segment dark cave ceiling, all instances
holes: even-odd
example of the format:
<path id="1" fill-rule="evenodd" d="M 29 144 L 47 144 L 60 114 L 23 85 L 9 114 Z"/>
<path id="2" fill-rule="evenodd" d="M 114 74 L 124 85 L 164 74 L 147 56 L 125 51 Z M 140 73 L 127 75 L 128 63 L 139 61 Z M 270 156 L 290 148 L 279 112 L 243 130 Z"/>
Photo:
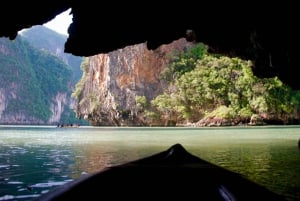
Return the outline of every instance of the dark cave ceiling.
<path id="1" fill-rule="evenodd" d="M 155 1 L 147 2 L 118 2 L 114 1 L 98 2 L 88 0 L 84 1 L 66 0 L 49 0 L 37 2 L 30 0 L 28 1 L 5 1 L 5 6 L 1 6 L 0 19 L 0 37 L 7 37 L 14 40 L 18 32 L 24 28 L 29 28 L 35 25 L 41 25 L 51 20 L 58 14 L 71 8 L 73 16 L 73 22 L 69 28 L 69 37 L 65 44 L 65 52 L 78 56 L 90 56 L 101 53 L 106 53 L 130 45 L 147 42 L 149 49 L 154 49 L 163 44 L 169 43 L 182 37 L 204 43 L 210 47 L 210 51 L 230 56 L 236 56 L 246 59 L 252 60 L 254 64 L 253 69 L 254 74 L 260 77 L 270 77 L 277 76 L 285 83 L 296 89 L 300 89 L 300 82 L 298 76 L 299 61 L 298 57 L 299 37 L 299 13 L 296 5 L 276 3 L 262 5 L 258 3 L 250 2 L 233 3 L 212 1 L 203 4 L 189 0 L 176 3 L 164 4 Z M 193 37 L 187 36 L 187 30 L 193 30 Z"/>

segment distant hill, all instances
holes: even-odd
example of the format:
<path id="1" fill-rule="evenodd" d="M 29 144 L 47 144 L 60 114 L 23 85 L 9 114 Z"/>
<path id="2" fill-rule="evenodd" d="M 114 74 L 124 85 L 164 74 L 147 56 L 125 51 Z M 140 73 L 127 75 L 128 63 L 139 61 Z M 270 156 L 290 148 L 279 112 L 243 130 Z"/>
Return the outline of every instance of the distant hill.
<path id="1" fill-rule="evenodd" d="M 13 41 L 4 38 L 0 38 L 0 124 L 36 124 L 79 123 L 84 124 L 87 122 L 75 119 L 75 114 L 73 110 L 74 101 L 71 97 L 71 92 L 82 73 L 80 68 L 81 58 L 63 53 L 63 45 L 65 40 L 64 36 L 41 26 L 33 29 L 25 31 Z"/>
<path id="2" fill-rule="evenodd" d="M 64 44 L 67 39 L 67 36 L 56 32 L 44 26 L 38 25 L 26 30 L 21 33 L 22 37 L 26 39 L 31 45 L 39 49 L 48 51 L 58 57 L 62 59 L 66 64 L 70 66 L 73 72 L 72 78 L 72 82 L 76 84 L 80 79 L 82 75 L 82 72 L 80 68 L 81 63 L 83 58 L 68 53 L 64 53 Z"/>

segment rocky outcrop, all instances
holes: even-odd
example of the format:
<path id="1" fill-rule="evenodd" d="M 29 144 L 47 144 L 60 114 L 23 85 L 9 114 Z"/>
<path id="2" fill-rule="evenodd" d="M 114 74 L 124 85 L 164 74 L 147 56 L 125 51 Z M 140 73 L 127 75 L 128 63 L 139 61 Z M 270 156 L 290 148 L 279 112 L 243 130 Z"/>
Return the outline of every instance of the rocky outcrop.
<path id="1" fill-rule="evenodd" d="M 73 123 L 77 123 L 75 118 L 74 107 L 74 101 L 70 96 L 72 88 L 72 76 L 70 68 L 61 61 L 61 60 L 44 50 L 39 50 L 33 47 L 25 40 L 20 35 L 13 44 L 9 40 L 0 38 L 0 124 L 42 124 Z M 47 72 L 47 66 L 51 66 L 51 70 Z M 77 67 L 82 72 L 79 67 L 80 62 Z"/>
<path id="2" fill-rule="evenodd" d="M 42 124 L 46 123 L 42 120 L 29 115 L 24 113 L 20 111 L 12 113 L 6 111 L 10 101 L 17 98 L 16 87 L 15 83 L 10 85 L 12 86 L 7 89 L 3 88 L 0 88 L 0 124 Z"/>
<path id="3" fill-rule="evenodd" d="M 64 106 L 67 106 L 67 94 L 65 93 L 58 93 L 55 98 L 52 102 L 50 106 L 50 108 L 52 115 L 49 120 L 49 122 L 50 124 L 54 122 L 60 122 L 60 119 L 64 110 Z"/>
<path id="4" fill-rule="evenodd" d="M 4 111 L 6 107 L 6 97 L 4 93 L 4 89 L 1 89 L 0 87 L 0 120 L 2 116 L 2 114 Z"/>
<path id="5" fill-rule="evenodd" d="M 138 110 L 135 98 L 137 96 L 145 96 L 148 102 L 158 95 L 162 93 L 163 89 L 166 88 L 166 83 L 160 79 L 160 73 L 168 64 L 171 55 L 176 51 L 191 47 L 193 44 L 182 38 L 167 45 L 163 45 L 155 50 L 148 50 L 146 43 L 138 44 L 114 51 L 107 54 L 101 54 L 89 57 L 89 61 L 81 81 L 84 85 L 77 107 L 77 112 L 78 116 L 87 118 L 91 121 L 93 125 L 115 125 L 119 126 L 126 125 L 145 125 L 143 118 L 138 116 Z"/>
<path id="6" fill-rule="evenodd" d="M 6 111 L 10 101 L 13 99 L 17 98 L 18 94 L 13 93 L 12 91 L 8 93 L 3 89 L 0 88 L 0 124 L 36 124 L 36 125 L 43 124 L 51 124 L 55 123 L 60 122 L 62 114 L 64 111 L 64 107 L 68 107 L 70 103 L 68 103 L 67 97 L 67 93 L 58 93 L 53 99 L 50 105 L 51 117 L 46 121 L 35 117 L 30 115 L 27 113 L 21 111 L 17 112 L 8 112 Z"/>

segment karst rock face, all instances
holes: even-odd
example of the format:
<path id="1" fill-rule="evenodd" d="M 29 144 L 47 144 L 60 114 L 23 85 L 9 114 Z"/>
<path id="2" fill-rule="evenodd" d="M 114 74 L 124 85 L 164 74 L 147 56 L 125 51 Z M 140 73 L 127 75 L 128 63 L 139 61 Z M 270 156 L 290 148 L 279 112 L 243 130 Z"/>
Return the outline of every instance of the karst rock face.
<path id="1" fill-rule="evenodd" d="M 147 42 L 148 49 L 153 50 L 164 44 L 168 44 L 184 36 L 188 40 L 202 42 L 210 46 L 210 51 L 231 56 L 236 56 L 254 61 L 253 72 L 260 77 L 267 77 L 278 76 L 282 81 L 296 89 L 300 89 L 300 84 L 298 76 L 298 70 L 300 65 L 299 54 L 300 37 L 299 32 L 300 13 L 296 4 L 289 1 L 281 2 L 273 2 L 264 4 L 260 2 L 248 1 L 235 2 L 221 1 L 207 1 L 203 3 L 189 0 L 162 4 L 158 1 L 144 2 L 127 2 L 103 1 L 96 5 L 92 0 L 79 1 L 71 0 L 49 0 L 38 2 L 31 0 L 27 1 L 5 1 L 0 12 L 0 35 L 14 40 L 18 31 L 36 25 L 40 25 L 52 19 L 58 14 L 70 8 L 73 15 L 73 22 L 69 28 L 69 37 L 65 44 L 65 52 L 80 56 L 91 56 L 102 53 L 107 53 L 133 45 Z M 194 30 L 191 35 L 188 30 Z"/>
<path id="2" fill-rule="evenodd" d="M 172 55 L 177 51 L 181 51 L 186 48 L 192 47 L 194 43 L 188 42 L 183 38 L 166 45 L 163 45 L 153 51 L 148 49 L 146 43 L 134 45 L 105 54 L 100 54 L 89 57 L 87 66 L 86 66 L 82 82 L 84 85 L 77 107 L 78 116 L 89 119 L 93 125 L 115 125 L 119 126 L 126 125 L 145 125 L 148 123 L 138 114 L 139 108 L 136 102 L 136 96 L 145 96 L 148 102 L 163 92 L 167 85 L 160 77 L 161 72 L 167 65 Z"/>

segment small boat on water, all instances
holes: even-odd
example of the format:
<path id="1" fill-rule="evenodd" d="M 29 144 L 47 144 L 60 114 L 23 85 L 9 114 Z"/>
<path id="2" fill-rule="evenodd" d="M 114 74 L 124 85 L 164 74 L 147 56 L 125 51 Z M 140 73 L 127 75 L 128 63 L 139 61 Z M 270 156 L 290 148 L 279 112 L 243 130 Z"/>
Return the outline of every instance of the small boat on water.
<path id="1" fill-rule="evenodd" d="M 78 128 L 81 126 L 78 124 L 57 124 L 57 126 L 55 127 L 60 128 Z"/>
<path id="2" fill-rule="evenodd" d="M 256 200 L 275 201 L 282 201 L 286 199 L 272 192 L 266 188 L 247 179 L 241 175 L 208 162 L 187 152 L 181 144 L 175 144 L 168 149 L 148 157 L 120 165 L 113 166 L 93 174 L 85 176 L 52 190 L 38 198 L 37 201 L 59 201 L 82 200 L 86 201 L 93 200 L 153 200 L 197 200 L 220 201 L 252 201 Z"/>

